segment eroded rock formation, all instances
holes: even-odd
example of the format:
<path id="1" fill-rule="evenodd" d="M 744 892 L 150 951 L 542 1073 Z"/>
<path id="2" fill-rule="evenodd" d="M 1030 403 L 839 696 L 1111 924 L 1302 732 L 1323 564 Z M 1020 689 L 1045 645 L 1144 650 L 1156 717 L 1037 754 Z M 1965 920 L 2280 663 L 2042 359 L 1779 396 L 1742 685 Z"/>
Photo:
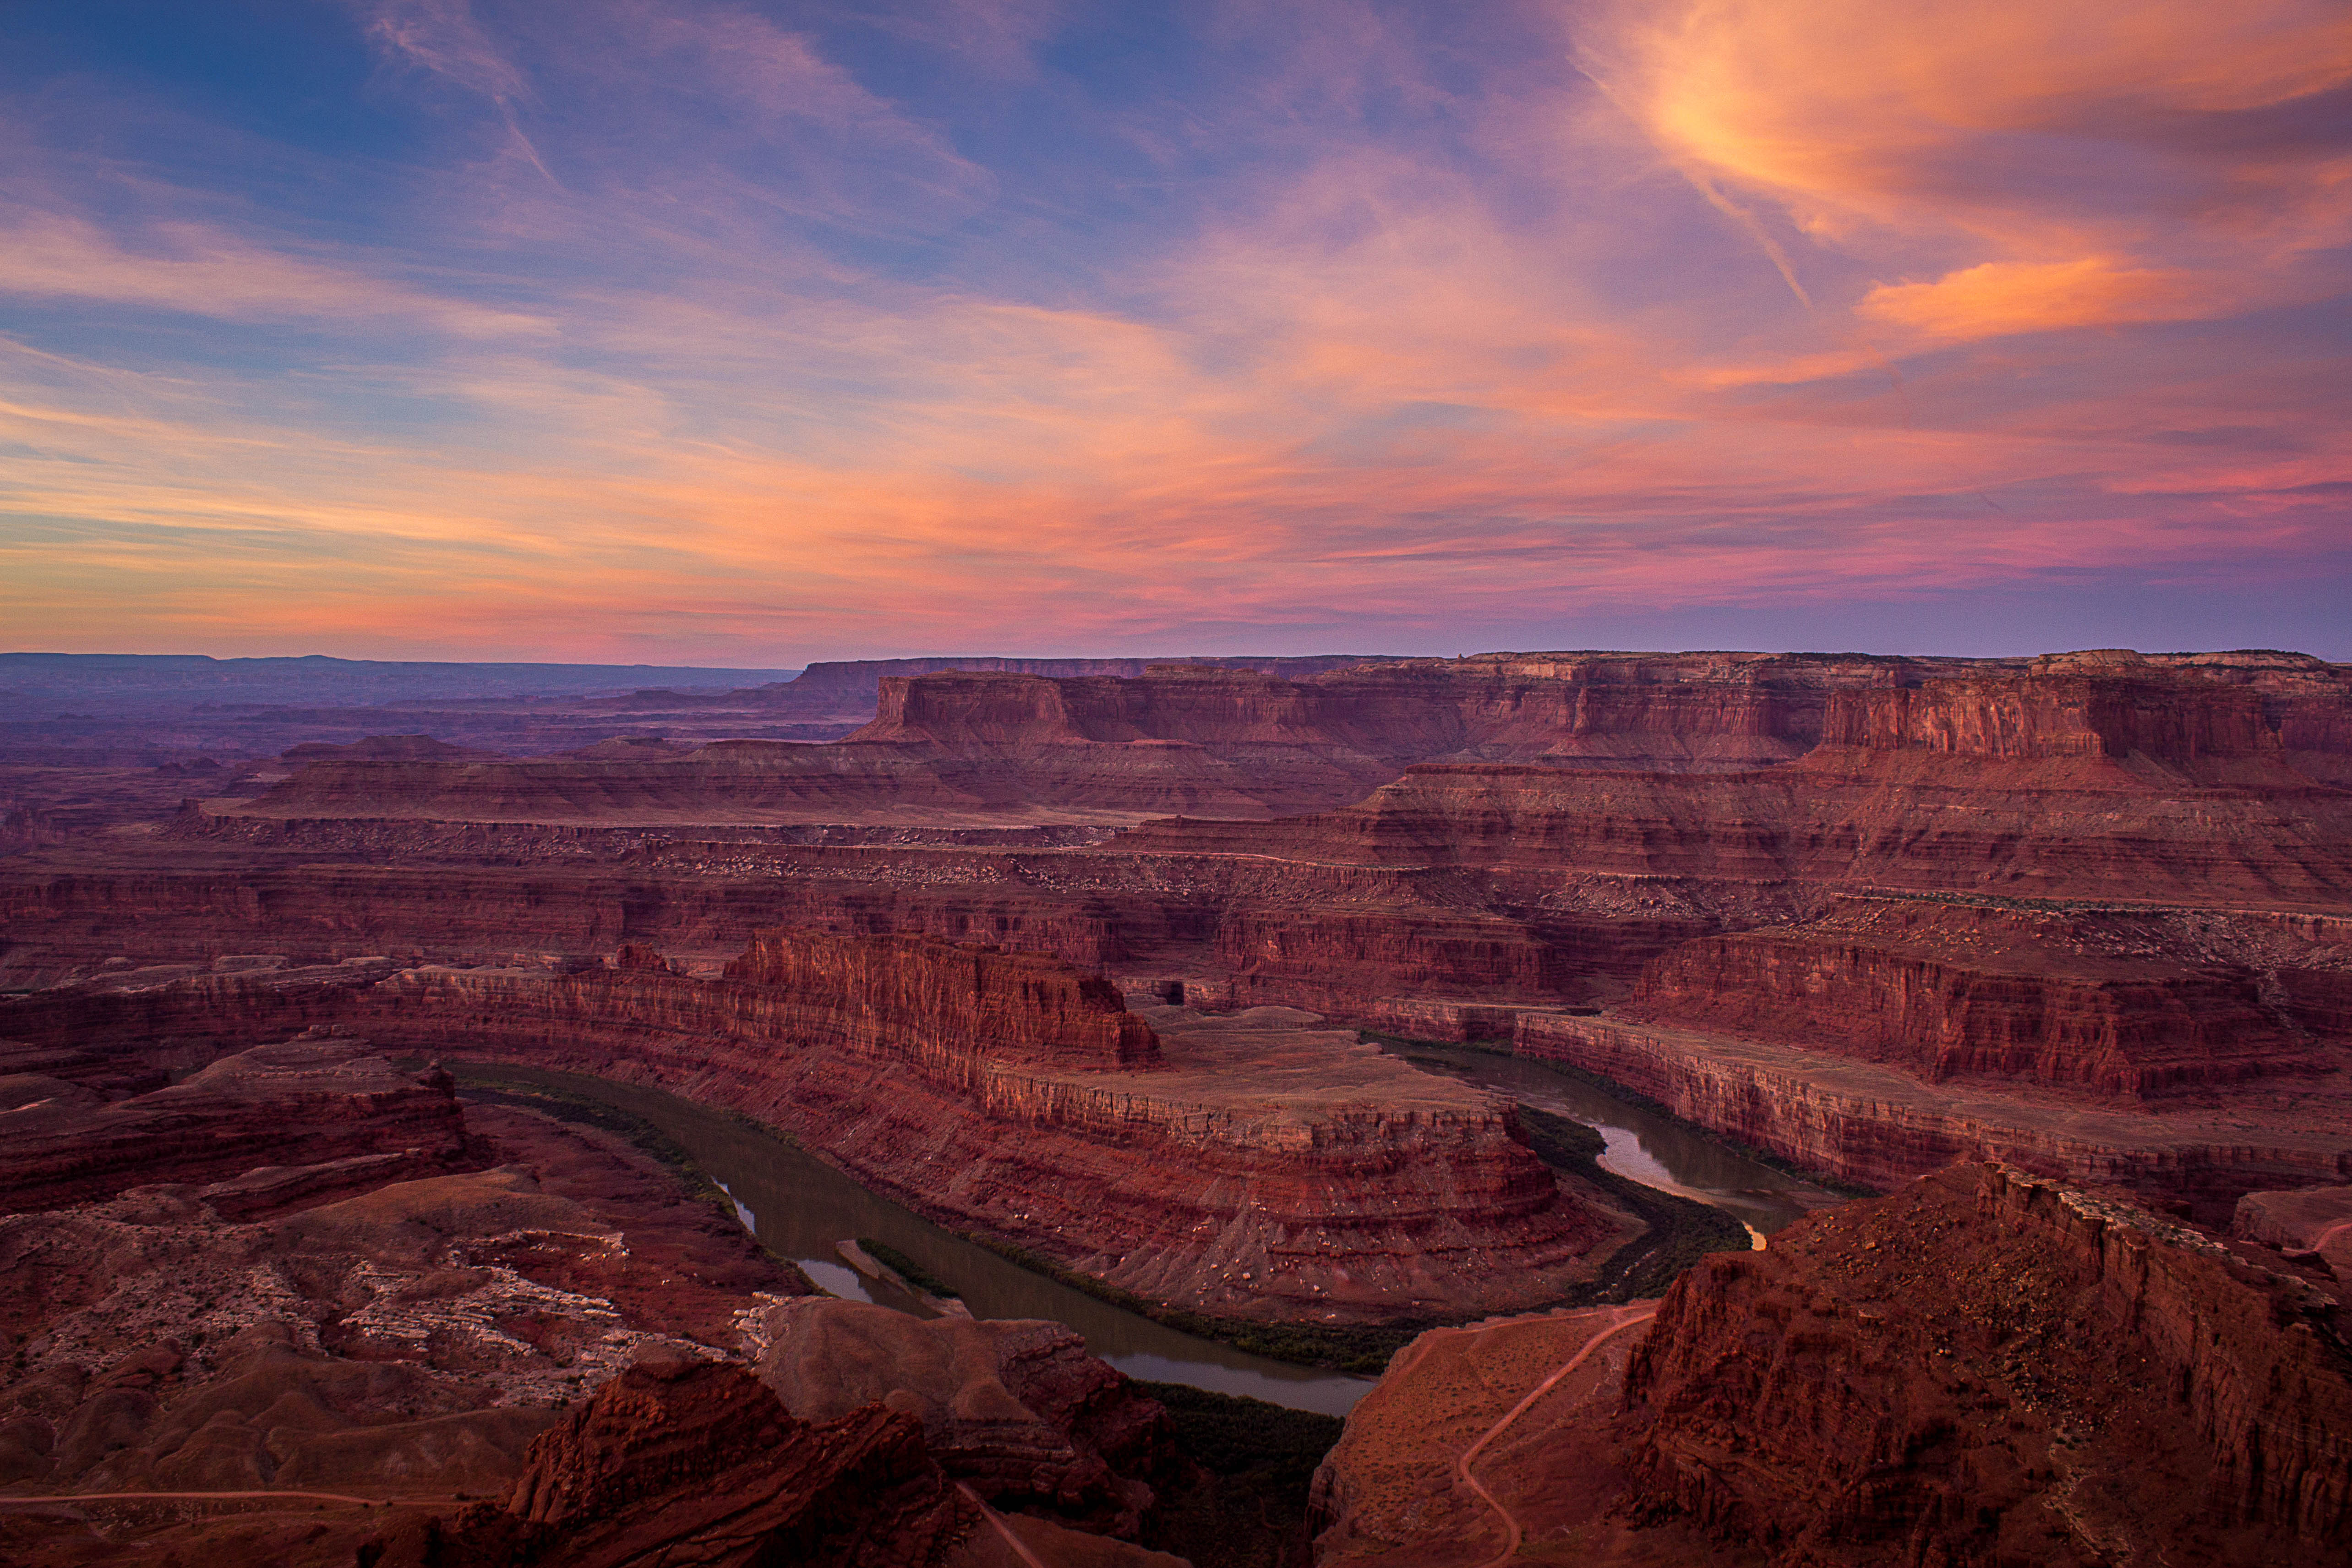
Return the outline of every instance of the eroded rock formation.
<path id="1" fill-rule="evenodd" d="M 362 1548 L 360 1560 L 373 1568 L 498 1568 L 526 1563 L 604 1568 L 643 1563 L 733 1568 L 785 1561 L 854 1568 L 930 1568 L 954 1562 L 982 1517 L 926 1454 L 919 1427 L 908 1417 L 873 1404 L 822 1424 L 795 1418 L 741 1365 L 652 1359 L 605 1384 L 588 1403 L 531 1443 L 526 1467 L 501 1508 L 480 1504 L 453 1517 L 418 1521 Z"/>
<path id="2" fill-rule="evenodd" d="M 781 1303 L 765 1313 L 758 1375 L 796 1415 L 824 1422 L 878 1403 L 917 1419 L 934 1459 L 992 1506 L 1082 1521 L 1091 1529 L 1132 1538 L 1155 1500 L 1150 1478 L 1174 1459 L 1173 1433 L 1165 1411 L 1107 1363 L 1087 1354 L 1081 1336 L 1060 1324 L 1036 1321 L 980 1321 L 956 1314 L 926 1321 L 866 1303 L 813 1299 Z"/>
<path id="3" fill-rule="evenodd" d="M 1108 984 L 1054 960 L 902 937 L 845 937 L 806 931 L 763 933 L 720 975 L 698 979 L 639 952 L 628 967 L 350 969 L 291 973 L 281 1015 L 267 971 L 117 991 L 56 992 L 0 1014 L 0 1025 L 39 1043 L 41 1029 L 144 1051 L 157 1039 L 247 1037 L 325 1018 L 425 1051 L 513 1060 L 659 1086 L 782 1127 L 877 1190 L 954 1226 L 1012 1241 L 1156 1301 L 1244 1315 L 1360 1322 L 1528 1306 L 1573 1290 L 1638 1225 L 1601 1194 L 1549 1171 L 1515 1138 L 1508 1105 L 1280 1008 L 1213 1016 L 1173 1006 L 1130 1012 Z"/>
<path id="4" fill-rule="evenodd" d="M 1481 1092 L 1424 1074 L 1312 1019 L 1274 1009 L 1226 1018 L 1151 1007 L 1139 1019 L 1097 983 L 1050 962 L 889 938 L 843 939 L 791 931 L 760 938 L 732 975 L 708 981 L 647 971 L 413 971 L 353 998 L 373 1030 L 446 1044 L 459 1026 L 467 1052 L 658 1085 L 709 1103 L 733 1106 L 788 1131 L 875 1189 L 950 1225 L 1012 1240 L 1153 1300 L 1259 1317 L 1297 1312 L 1345 1322 L 1484 1310 L 1556 1299 L 1584 1279 L 1633 1224 L 1602 1197 L 1552 1174 L 1514 1138 L 1507 1107 Z"/>
<path id="5" fill-rule="evenodd" d="M 1631 1451 L 1639 1506 L 1674 1510 L 1790 1560 L 1864 1564 L 1895 1552 L 1953 1562 L 2104 1562 L 2128 1556 L 2249 1564 L 2352 1549 L 2352 1394 L 2338 1299 L 2290 1276 L 2263 1274 L 2194 1233 L 2132 1209 L 1998 1168 L 1958 1168 L 1883 1200 L 1814 1218 L 1764 1254 L 1710 1257 L 1670 1291 L 1627 1376 L 1626 1406 L 1644 1428 Z"/>

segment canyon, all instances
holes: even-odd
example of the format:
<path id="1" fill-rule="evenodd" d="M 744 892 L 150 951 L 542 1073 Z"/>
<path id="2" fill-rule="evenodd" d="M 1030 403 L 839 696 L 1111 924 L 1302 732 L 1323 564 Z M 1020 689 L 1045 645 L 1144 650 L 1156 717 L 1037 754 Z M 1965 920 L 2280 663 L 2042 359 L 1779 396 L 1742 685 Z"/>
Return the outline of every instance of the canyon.
<path id="1" fill-rule="evenodd" d="M 979 1229 L 1164 1306 L 1244 1316 L 1302 1315 L 1339 1324 L 1520 1308 L 1567 1294 L 1641 1226 L 1601 1192 L 1549 1170 L 1515 1140 L 1507 1108 L 1283 1008 L 1211 1016 L 1163 1005 L 1130 1011 L 1113 986 L 1059 960 L 923 939 L 762 932 L 718 976 L 682 975 L 648 949 L 626 948 L 611 967 L 545 969 L 356 966 L 53 990 L 0 1008 L 0 1029 L 35 1053 L 64 1041 L 131 1050 L 302 1028 L 359 1029 L 374 1040 L 643 1082 L 746 1112 L 796 1137 L 868 1186 L 955 1229 Z M 160 1101 L 185 1102 L 250 1053 L 210 1065 L 179 1086 L 79 1116 L 85 1127 Z M 27 1191 L 42 1200 L 64 1189 L 30 1180 L 43 1151 L 27 1149 Z"/>
<path id="2" fill-rule="evenodd" d="M 25 1215 L 112 1213 L 161 1181 L 230 1228 L 488 1171 L 478 1121 L 521 1111 L 456 1105 L 428 1063 L 499 1063 L 668 1091 L 778 1130 L 876 1194 L 1139 1310 L 1255 1331 L 1428 1332 L 1389 1373 L 1444 1392 L 1370 1395 L 1317 1491 L 1322 1561 L 1416 1561 L 1406 1521 L 1448 1519 L 1468 1563 L 1516 1531 L 1622 1562 L 1843 1562 L 1841 1540 L 1925 1562 L 2095 1562 L 2103 1550 L 2338 1552 L 2344 1533 L 2338 1196 L 2352 1186 L 2352 669 L 2295 654 L 2091 652 L 2008 659 L 1702 653 L 1068 662 L 950 659 L 815 667 L 790 684 L 564 699 L 617 731 L 538 752 L 464 726 L 311 739 L 165 779 L 122 768 L 81 816 L 51 811 L 0 860 L 0 1123 L 15 1119 L 0 1198 Z M 1380 1039 L 1465 1043 L 1545 1065 L 1824 1180 L 1890 1194 L 1802 1219 L 1759 1253 L 1704 1255 L 1654 1304 L 1604 1293 L 1650 1226 L 1506 1098 L 1431 1069 Z M 807 1437 L 803 1506 L 824 1513 L 830 1453 L 901 1452 L 891 1476 L 957 1475 L 1003 1514 L 948 1406 L 1003 1408 L 1004 1443 L 1061 1467 L 1053 1529 L 1148 1551 L 1165 1441 L 1047 1442 L 1003 1373 L 941 1401 L 896 1397 L 891 1369 L 988 1363 L 984 1329 L 905 1319 L 867 1331 L 827 1319 L 825 1360 L 875 1370 L 821 1400 L 804 1366 L 778 1387 L 793 1422 L 847 1422 L 877 1400 L 915 1426 Z M 373 1550 L 419 1562 L 463 1539 L 538 1541 L 531 1506 L 416 1515 Z M 2125 1349 L 2164 1371 L 2169 1404 L 2117 1389 Z M 1994 1310 L 2021 1279 L 2053 1305 L 2023 1329 Z M 2133 1444 L 2162 1456 L 2145 1507 L 2116 1458 Z M 1860 1389 L 1827 1436 L 1801 1390 Z M 1939 1268 L 1962 1287 L 1933 1312 L 1901 1293 Z M 1431 1479 L 1484 1437 L 1482 1485 Z M 271 1108 L 303 1107 L 275 1154 L 254 1142 Z M 1517 1426 L 1489 1427 L 1589 1342 Z M 698 1361 L 768 1364 L 715 1332 Z M 2308 1393 L 2292 1417 L 2262 1404 L 2283 1379 Z M 820 1303 L 785 1289 L 763 1314 L 782 1323 Z M 961 1542 L 1006 1539 L 952 1501 Z M 740 1387 L 711 1406 L 775 1425 Z M 511 1478 L 531 1434 L 491 1445 Z M 752 715 L 829 733 L 756 733 Z M 580 1386 L 622 1387 L 609 1357 Z M 2058 1394 L 2016 1381 L 2037 1358 Z"/>

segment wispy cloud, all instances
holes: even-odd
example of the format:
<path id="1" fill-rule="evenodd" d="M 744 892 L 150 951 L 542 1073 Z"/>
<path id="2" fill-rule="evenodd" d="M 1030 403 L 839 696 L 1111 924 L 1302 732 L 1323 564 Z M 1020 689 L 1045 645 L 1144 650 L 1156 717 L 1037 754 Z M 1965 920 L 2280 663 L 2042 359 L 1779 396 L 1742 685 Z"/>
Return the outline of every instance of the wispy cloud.
<path id="1" fill-rule="evenodd" d="M 2352 190 L 2339 118 L 2310 110 L 2352 80 L 2340 10 L 2272 0 L 2222 16 L 2168 0 L 2124 12 L 2070 0 L 1909 8 L 1858 0 L 1710 0 L 1551 14 L 1496 9 L 1444 28 L 1412 10 L 1346 3 L 1110 20 L 1087 7 L 913 5 L 877 16 L 615 0 L 564 8 L 411 0 L 357 12 L 353 37 L 390 65 L 365 90 L 434 132 L 381 161 L 400 172 L 373 223 L 318 221 L 299 191 L 79 146 L 8 186 L 0 279 L 15 337 L 0 342 L 0 566 L 20 636 L 47 644 L 345 638 L 338 647 L 775 660 L 869 646 L 1130 646 L 1363 624 L 1423 645 L 1473 626 L 1647 605 L 1817 605 L 2261 560 L 2291 576 L 2341 545 L 2352 452 L 2339 353 L 2301 311 L 2346 289 L 2338 245 Z"/>

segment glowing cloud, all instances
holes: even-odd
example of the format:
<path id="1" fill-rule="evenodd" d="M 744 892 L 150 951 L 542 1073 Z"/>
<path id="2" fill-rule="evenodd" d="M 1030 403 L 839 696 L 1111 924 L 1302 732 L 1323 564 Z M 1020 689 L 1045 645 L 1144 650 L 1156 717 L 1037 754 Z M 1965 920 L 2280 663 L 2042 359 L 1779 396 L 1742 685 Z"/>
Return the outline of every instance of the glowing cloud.
<path id="1" fill-rule="evenodd" d="M 344 32 L 275 57 L 203 8 L 154 24 L 215 31 L 150 58 L 240 62 L 157 81 L 67 16 L 0 67 L 0 118 L 25 150 L 0 201 L 0 609 L 24 646 L 692 658 L 757 665 L 855 651 L 1574 643 L 1770 611 L 1819 644 L 1873 605 L 1923 640 L 1966 641 L 1999 595 L 2132 598 L 2231 577 L 2242 620 L 2345 568 L 2352 457 L 2342 305 L 2352 219 L 2352 22 L 2338 4 L 1738 0 L 1450 13 L 1341 1 L 1275 8 L 903 5 L 870 15 L 635 0 L 568 6 L 404 0 L 350 13 Z"/>

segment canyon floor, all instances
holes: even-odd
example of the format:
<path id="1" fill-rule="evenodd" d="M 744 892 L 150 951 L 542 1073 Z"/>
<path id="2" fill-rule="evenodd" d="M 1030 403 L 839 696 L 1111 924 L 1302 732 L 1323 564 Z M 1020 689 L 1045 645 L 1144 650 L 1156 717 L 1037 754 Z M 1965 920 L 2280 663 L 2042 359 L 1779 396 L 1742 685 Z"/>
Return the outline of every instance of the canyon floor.
<path id="1" fill-rule="evenodd" d="M 1738 653 L 826 667 L 757 686 L 202 709 L 139 689 L 120 711 L 0 727 L 0 1245 L 9 1249 L 0 1535 L 26 1561 L 97 1562 L 120 1547 L 342 1563 L 750 1561 L 781 1545 L 820 1562 L 1390 1562 L 2059 1563 L 2342 1559 L 2352 1485 L 2341 1297 L 2352 1162 L 2352 670 L 2295 654 L 2094 652 L 2003 661 Z M 1307 1490 L 1328 1432 L 1255 1407 L 1148 1392 L 1053 1325 L 974 1324 L 928 1287 L 839 1302 L 761 1247 L 692 1160 L 630 1120 L 551 1121 L 519 1100 L 458 1100 L 440 1058 L 679 1096 L 781 1139 L 931 1228 L 1155 1325 L 1333 1367 L 1388 1368 Z M 1453 1068 L 1414 1040 L 1500 1055 L 1560 1088 Z M 740 1510 L 680 1507 L 680 1466 L 727 1476 Z M 1714 1151 L 1664 1166 L 1638 1126 Z"/>

